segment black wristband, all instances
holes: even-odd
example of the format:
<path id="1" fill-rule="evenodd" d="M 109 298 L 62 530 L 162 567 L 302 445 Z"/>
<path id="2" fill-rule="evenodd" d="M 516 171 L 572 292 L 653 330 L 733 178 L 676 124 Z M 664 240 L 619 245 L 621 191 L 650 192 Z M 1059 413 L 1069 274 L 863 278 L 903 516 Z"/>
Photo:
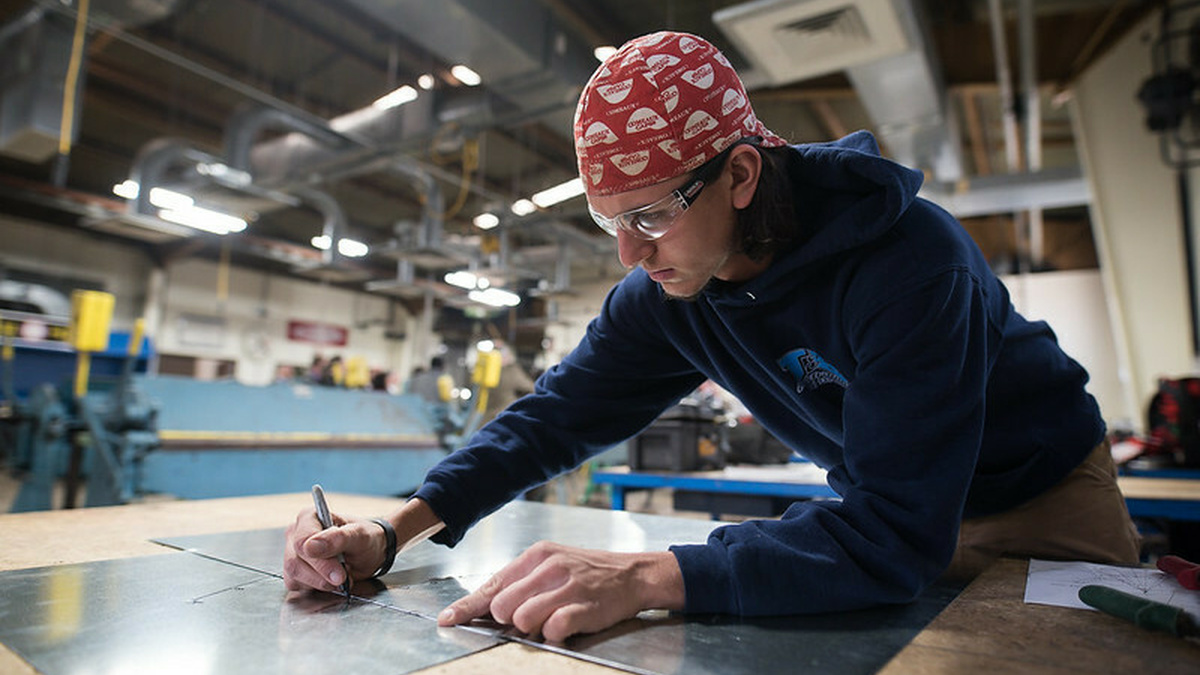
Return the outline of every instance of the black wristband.
<path id="1" fill-rule="evenodd" d="M 386 542 L 385 545 L 385 558 L 383 562 L 375 572 L 370 577 L 375 578 L 387 573 L 393 566 L 397 552 L 397 535 L 391 523 L 384 519 L 380 518 L 371 518 L 371 522 L 379 525 L 384 530 Z"/>

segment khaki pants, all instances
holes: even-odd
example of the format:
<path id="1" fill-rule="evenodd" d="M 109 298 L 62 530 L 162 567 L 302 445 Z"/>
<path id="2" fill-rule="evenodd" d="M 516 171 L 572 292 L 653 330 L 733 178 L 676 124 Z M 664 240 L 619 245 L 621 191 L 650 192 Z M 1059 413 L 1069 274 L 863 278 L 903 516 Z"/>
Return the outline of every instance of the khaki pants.
<path id="1" fill-rule="evenodd" d="M 1106 440 L 1095 448 L 1084 461 L 1057 485 L 1041 495 L 1009 511 L 963 521 L 954 558 L 946 575 L 953 578 L 972 579 L 1000 556 L 1033 557 L 1047 559 L 1073 560 L 1124 565 L 1138 565 L 1140 556 L 1140 539 L 1116 482 L 1117 472 Z"/>

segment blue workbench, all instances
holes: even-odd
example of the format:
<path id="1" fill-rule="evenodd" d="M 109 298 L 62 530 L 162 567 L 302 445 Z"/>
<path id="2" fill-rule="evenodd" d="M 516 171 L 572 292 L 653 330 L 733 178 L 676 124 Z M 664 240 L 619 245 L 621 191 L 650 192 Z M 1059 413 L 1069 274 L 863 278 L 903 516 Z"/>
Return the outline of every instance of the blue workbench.
<path id="1" fill-rule="evenodd" d="M 591 475 L 595 483 L 611 485 L 612 491 L 612 508 L 617 511 L 625 509 L 625 493 L 630 490 L 665 488 L 709 495 L 734 495 L 764 499 L 774 498 L 791 500 L 837 498 L 837 494 L 825 483 L 823 471 L 808 462 L 795 462 L 785 465 L 757 466 L 732 466 L 722 470 L 689 472 L 634 471 L 625 466 L 597 470 Z M 1151 476 L 1121 476 L 1118 480 L 1131 515 L 1136 518 L 1162 518 L 1170 520 L 1200 522 L 1200 480 Z"/>
<path id="2" fill-rule="evenodd" d="M 634 471 L 626 467 L 615 467 L 597 470 L 592 473 L 592 480 L 597 483 L 610 485 L 612 490 L 612 509 L 625 510 L 625 492 L 632 490 L 671 488 L 675 491 L 698 495 L 737 496 L 750 497 L 752 502 L 764 502 L 770 508 L 772 500 L 836 499 L 840 497 L 827 484 L 823 470 L 808 462 L 793 462 L 788 464 L 761 466 L 731 466 L 721 470 L 689 472 Z M 744 515 L 769 515 L 757 510 L 747 513 L 745 509 L 710 510 L 715 517 L 722 512 Z M 717 500 L 716 505 L 728 505 L 729 501 Z"/>

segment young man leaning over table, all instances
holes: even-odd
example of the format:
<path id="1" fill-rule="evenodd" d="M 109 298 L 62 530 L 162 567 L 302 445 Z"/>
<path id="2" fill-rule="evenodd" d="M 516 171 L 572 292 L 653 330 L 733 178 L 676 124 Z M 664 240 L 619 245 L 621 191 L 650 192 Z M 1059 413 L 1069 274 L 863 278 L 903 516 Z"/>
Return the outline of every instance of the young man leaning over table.
<path id="1" fill-rule="evenodd" d="M 538 380 L 535 392 L 518 400 L 433 469 L 413 498 L 378 522 L 335 517 L 335 527 L 323 531 L 310 508 L 288 530 L 284 576 L 289 589 L 335 590 L 348 574 L 354 582 L 388 572 L 396 549 L 426 537 L 452 547 L 473 524 L 520 494 L 638 432 L 707 378 L 734 394 L 771 433 L 827 470 L 829 483 L 842 500 L 795 502 L 779 520 L 753 520 L 716 529 L 705 544 L 672 546 L 668 551 L 617 553 L 540 542 L 438 616 L 444 626 L 486 616 L 553 641 L 606 628 L 647 608 L 744 615 L 816 613 L 911 601 L 948 569 L 969 575 L 1003 554 L 1136 565 L 1140 544 L 1118 489 L 1098 405 L 1084 389 L 1088 373 L 1061 350 L 1048 324 L 1025 320 L 964 229 L 946 211 L 916 195 L 923 175 L 881 157 L 873 136 L 862 131 L 833 142 L 790 145 L 759 122 L 738 76 L 717 48 L 698 36 L 663 31 L 632 40 L 600 66 L 581 94 L 573 127 L 589 210 L 600 228 L 617 239 L 619 260 L 632 271 L 611 291 L 577 348 Z"/>

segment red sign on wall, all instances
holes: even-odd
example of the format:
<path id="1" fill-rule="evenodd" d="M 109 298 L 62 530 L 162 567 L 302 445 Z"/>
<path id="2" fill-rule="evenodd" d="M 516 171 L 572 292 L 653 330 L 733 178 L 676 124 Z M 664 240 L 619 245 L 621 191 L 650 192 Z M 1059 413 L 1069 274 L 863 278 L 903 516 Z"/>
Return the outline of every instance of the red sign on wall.
<path id="1" fill-rule="evenodd" d="M 344 327 L 325 323 L 292 320 L 288 322 L 287 331 L 288 340 L 294 341 L 341 347 L 346 345 L 348 341 L 348 329 Z"/>

